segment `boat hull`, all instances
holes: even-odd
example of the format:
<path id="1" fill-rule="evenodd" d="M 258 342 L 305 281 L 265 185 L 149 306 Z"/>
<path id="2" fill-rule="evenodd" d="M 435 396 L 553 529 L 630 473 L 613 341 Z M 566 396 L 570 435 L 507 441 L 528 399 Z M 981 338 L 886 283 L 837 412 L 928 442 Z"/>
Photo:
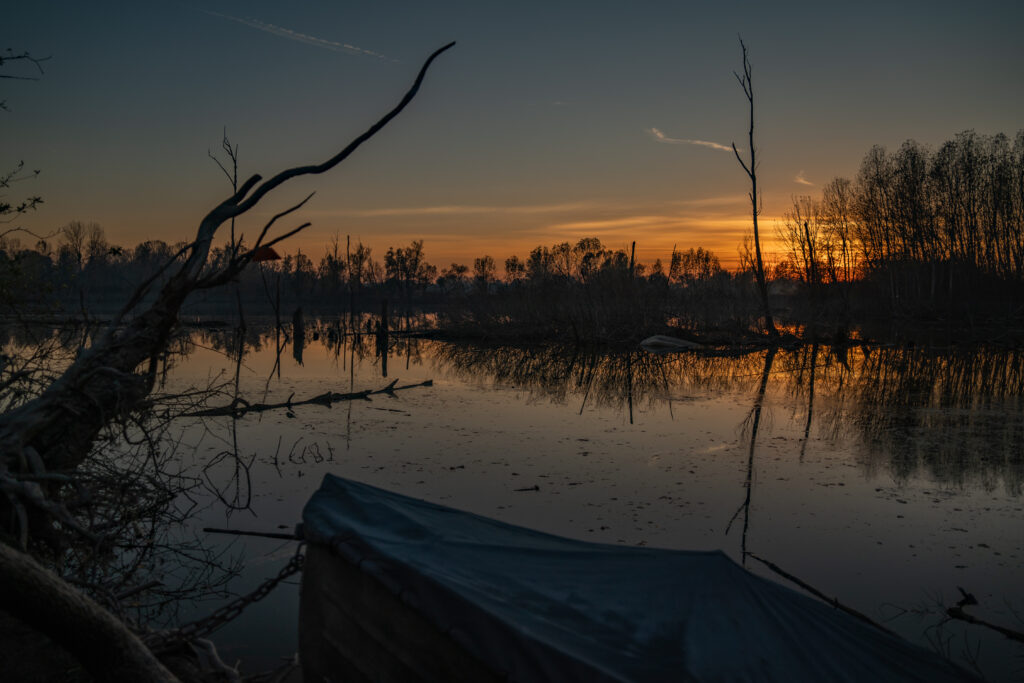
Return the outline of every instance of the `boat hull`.
<path id="1" fill-rule="evenodd" d="M 467 652 L 450 637 L 399 598 L 377 580 L 335 553 L 327 546 L 312 544 L 307 547 L 301 590 L 299 640 L 300 658 L 305 682 L 350 681 L 410 682 L 419 681 L 462 683 L 505 680 Z"/>

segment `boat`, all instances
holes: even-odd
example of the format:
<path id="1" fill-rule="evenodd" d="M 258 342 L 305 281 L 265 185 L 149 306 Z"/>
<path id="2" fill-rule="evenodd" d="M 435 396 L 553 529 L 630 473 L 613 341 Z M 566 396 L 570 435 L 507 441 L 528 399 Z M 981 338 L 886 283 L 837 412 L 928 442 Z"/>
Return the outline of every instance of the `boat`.
<path id="1" fill-rule="evenodd" d="M 747 571 L 720 551 L 702 552 L 597 544 L 553 536 L 329 475 L 304 508 L 302 533 L 308 544 L 300 597 L 299 655 L 305 681 L 571 682 L 724 681 L 974 681 L 968 673 L 936 654 L 790 588 Z"/>

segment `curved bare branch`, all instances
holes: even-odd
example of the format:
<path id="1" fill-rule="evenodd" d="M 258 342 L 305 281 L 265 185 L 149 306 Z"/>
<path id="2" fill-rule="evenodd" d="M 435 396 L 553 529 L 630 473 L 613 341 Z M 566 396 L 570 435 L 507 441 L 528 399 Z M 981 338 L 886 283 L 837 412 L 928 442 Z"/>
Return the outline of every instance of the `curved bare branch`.
<path id="1" fill-rule="evenodd" d="M 237 213 L 243 213 L 253 207 L 264 195 L 292 178 L 304 175 L 324 173 L 334 167 L 349 156 L 360 146 L 378 132 L 401 112 L 417 94 L 428 69 L 433 61 L 441 54 L 455 45 L 453 41 L 435 51 L 427 58 L 409 91 L 394 108 L 337 154 L 321 164 L 290 168 L 281 172 L 269 179 L 254 190 L 252 195 L 237 207 Z"/>
<path id="2" fill-rule="evenodd" d="M 203 218 L 193 241 L 186 248 L 188 258 L 162 287 L 152 304 L 124 326 L 112 326 L 37 398 L 0 417 L 0 452 L 16 473 L 17 465 L 9 459 L 29 445 L 39 452 L 50 469 L 72 468 L 85 457 L 100 430 L 113 415 L 129 412 L 144 401 L 151 386 L 142 365 L 156 357 L 165 347 L 181 306 L 192 291 L 228 281 L 252 260 L 252 250 L 240 254 L 213 273 L 204 273 L 211 245 L 218 228 L 229 220 L 253 208 L 269 192 L 294 177 L 325 172 L 336 166 L 399 114 L 417 94 L 429 67 L 436 58 L 455 44 L 450 43 L 430 54 L 410 88 L 397 105 L 366 131 L 322 164 L 291 168 L 277 174 L 261 184 L 261 176 L 253 176 Z M 264 243 L 266 232 L 277 219 L 302 207 L 305 200 L 272 218 L 258 240 L 262 246 L 275 244 L 305 228 L 304 224 Z M 143 297 L 137 296 L 131 302 L 137 305 Z"/>

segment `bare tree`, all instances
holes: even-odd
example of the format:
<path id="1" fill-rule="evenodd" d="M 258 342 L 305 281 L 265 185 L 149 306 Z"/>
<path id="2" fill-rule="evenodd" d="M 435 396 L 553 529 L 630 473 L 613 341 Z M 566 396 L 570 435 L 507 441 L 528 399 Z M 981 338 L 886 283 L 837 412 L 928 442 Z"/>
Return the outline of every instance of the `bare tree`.
<path id="1" fill-rule="evenodd" d="M 733 73 L 740 84 L 749 103 L 749 129 L 748 133 L 750 161 L 748 165 L 741 156 L 735 144 L 731 144 L 736 158 L 748 176 L 751 184 L 749 195 L 751 201 L 755 255 L 755 275 L 761 299 L 766 332 L 774 336 L 778 334 L 774 323 L 769 304 L 767 286 L 759 238 L 758 217 L 761 209 L 757 186 L 757 175 L 756 150 L 754 142 L 754 96 L 752 82 L 752 71 L 746 46 L 740 37 L 743 65 L 743 73 Z"/>
<path id="2" fill-rule="evenodd" d="M 59 229 L 61 241 L 75 263 L 76 267 L 80 270 L 83 264 L 85 258 L 88 228 L 82 221 L 73 221 Z"/>
<path id="3" fill-rule="evenodd" d="M 525 278 L 525 272 L 526 270 L 524 262 L 518 256 L 514 255 L 505 260 L 505 264 L 506 282 L 511 283 L 519 281 Z"/>
<path id="4" fill-rule="evenodd" d="M 167 348 L 182 304 L 192 292 L 219 286 L 234 280 L 258 253 L 308 227 L 307 222 L 272 238 L 267 236 L 276 222 L 301 208 L 312 195 L 270 218 L 249 249 L 236 249 L 220 264 L 207 263 L 219 227 L 254 208 L 268 193 L 295 177 L 323 173 L 337 166 L 399 114 L 417 94 L 428 69 L 435 58 L 455 44 L 450 43 L 429 55 L 409 90 L 394 108 L 335 155 L 319 164 L 288 168 L 264 181 L 258 174 L 251 177 L 202 219 L 194 239 L 180 249 L 158 272 L 141 285 L 109 326 L 88 348 L 83 349 L 71 365 L 35 398 L 0 415 L 0 502 L 0 523 L 13 534 L 7 537 L 25 549 L 30 534 L 78 534 L 99 545 L 98 532 L 82 525 L 60 501 L 61 489 L 52 475 L 73 471 L 86 459 L 106 426 L 119 418 L 143 411 L 158 375 L 158 361 Z M 0 607 L 31 623 L 33 607 L 2 591 Z M 79 637 L 55 621 L 44 625 L 49 635 L 61 643 Z M 32 563 L 22 563 L 10 571 L 32 574 L 27 582 L 47 581 Z M 81 613 L 73 594 L 56 612 Z M 143 305 L 155 282 L 172 272 L 148 305 Z M 140 669 L 134 678 L 127 674 L 123 680 L 154 680 L 161 677 Z M 16 551 L 13 559 L 5 567 L 15 567 Z"/>
<path id="5" fill-rule="evenodd" d="M 339 164 L 401 112 L 417 93 L 430 63 L 451 44 L 430 55 L 410 89 L 396 107 L 337 154 L 321 164 L 295 167 L 282 171 L 265 181 L 257 174 L 245 181 L 238 190 L 203 217 L 194 240 L 184 247 L 165 268 L 181 263 L 147 310 L 138 313 L 127 324 L 121 325 L 138 307 L 156 278 L 141 286 L 99 340 L 38 398 L 0 419 L 0 437 L 6 465 L 27 449 L 34 449 L 48 467 L 71 467 L 84 455 L 110 412 L 130 410 L 150 392 L 156 356 L 163 350 L 183 300 L 194 291 L 219 286 L 231 281 L 249 264 L 260 247 L 270 247 L 308 227 L 307 222 L 268 241 L 267 232 L 280 219 L 300 209 L 312 195 L 273 216 L 250 248 L 237 254 L 216 270 L 208 270 L 206 261 L 216 232 L 223 224 L 255 207 L 267 194 L 289 180 L 304 175 L 324 173 Z M 149 370 L 136 372 L 145 363 Z M 110 381 L 96 381 L 107 376 Z"/>
<path id="6" fill-rule="evenodd" d="M 473 270 L 475 281 L 482 291 L 486 292 L 489 284 L 496 280 L 496 266 L 493 258 L 488 255 L 474 259 Z"/>
<path id="7" fill-rule="evenodd" d="M 820 203 L 809 196 L 792 197 L 792 209 L 784 215 L 784 224 L 778 227 L 778 235 L 788 251 L 788 257 L 796 267 L 801 279 L 807 286 L 812 298 L 816 298 L 823 281 L 823 267 L 826 263 L 827 239 L 823 225 Z"/>
<path id="8" fill-rule="evenodd" d="M 835 279 L 847 284 L 851 282 L 856 272 L 857 262 L 856 246 L 854 237 L 855 229 L 853 211 L 853 191 L 851 182 L 844 178 L 835 178 L 823 188 L 822 205 L 823 219 L 835 251 L 834 264 L 836 274 Z"/>

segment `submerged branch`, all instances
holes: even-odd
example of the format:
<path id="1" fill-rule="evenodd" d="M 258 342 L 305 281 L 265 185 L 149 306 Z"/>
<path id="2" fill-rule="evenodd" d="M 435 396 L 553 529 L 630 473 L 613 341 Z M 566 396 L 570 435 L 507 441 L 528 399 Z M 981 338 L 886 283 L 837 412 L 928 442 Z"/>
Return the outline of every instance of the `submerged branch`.
<path id="1" fill-rule="evenodd" d="M 991 623 L 973 616 L 965 611 L 963 607 L 979 604 L 973 595 L 958 587 L 963 597 L 956 605 L 947 609 L 946 614 L 949 618 L 984 627 L 997 632 L 1010 639 L 1024 644 L 1024 632 L 1021 632 Z"/>
<path id="2" fill-rule="evenodd" d="M 397 386 L 397 378 L 385 387 L 374 390 L 364 390 L 355 392 L 339 393 L 329 391 L 311 398 L 299 401 L 293 401 L 291 396 L 285 402 L 269 403 L 250 403 L 239 397 L 227 405 L 184 414 L 180 417 L 207 417 L 224 416 L 241 417 L 249 413 L 258 413 L 281 409 L 291 409 L 298 406 L 307 405 L 321 405 L 329 407 L 335 402 L 362 400 L 370 400 L 371 396 L 383 394 L 393 396 L 396 392 L 421 387 L 430 387 L 433 383 L 431 379 L 415 384 Z"/>
<path id="3" fill-rule="evenodd" d="M 828 604 L 856 618 L 869 624 L 882 631 L 891 635 L 896 635 L 893 631 L 889 630 L 866 615 L 840 602 L 835 597 L 829 597 L 819 590 L 797 577 L 787 572 L 772 562 L 760 557 L 752 552 L 746 552 L 745 554 L 763 564 L 769 569 L 780 576 L 792 582 Z"/>

